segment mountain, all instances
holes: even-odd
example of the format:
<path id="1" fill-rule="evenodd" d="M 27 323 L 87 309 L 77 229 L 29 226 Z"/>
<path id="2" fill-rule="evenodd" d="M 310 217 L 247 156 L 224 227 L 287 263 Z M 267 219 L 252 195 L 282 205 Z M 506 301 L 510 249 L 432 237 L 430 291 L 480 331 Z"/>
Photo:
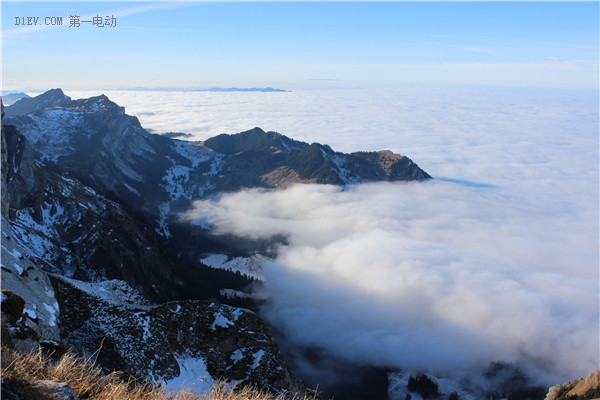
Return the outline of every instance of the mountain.
<path id="1" fill-rule="evenodd" d="M 19 100 L 23 98 L 29 98 L 30 96 L 23 92 L 17 91 L 2 91 L 2 103 L 6 105 L 10 105 Z"/>
<path id="2" fill-rule="evenodd" d="M 33 98 L 29 97 L 29 96 L 21 98 L 4 110 L 6 118 L 8 117 L 22 113 L 28 113 L 46 108 L 50 108 L 64 104 L 71 99 L 63 93 L 61 89 L 53 89 Z"/>
<path id="3" fill-rule="evenodd" d="M 194 200 L 247 187 L 273 188 L 303 182 L 343 185 L 373 180 L 420 180 L 431 178 L 408 158 L 387 151 L 344 154 L 318 143 L 309 144 L 257 128 L 232 135 L 222 134 L 201 142 L 185 141 L 148 133 L 137 119 L 103 95 L 74 101 L 57 88 L 33 98 L 24 98 L 3 109 L 2 134 L 2 315 L 4 338 L 21 350 L 34 349 L 39 345 L 62 353 L 67 347 L 84 354 L 97 354 L 97 360 L 105 370 L 120 369 L 135 377 L 175 385 L 183 382 L 187 374 L 204 374 L 209 381 L 222 378 L 279 393 L 283 391 L 303 392 L 303 385 L 289 372 L 268 327 L 252 309 L 257 305 L 243 292 L 260 277 L 249 260 L 247 268 L 239 257 L 260 250 L 264 244 L 214 235 L 205 228 L 180 221 L 178 214 L 189 209 Z"/>
<path id="4" fill-rule="evenodd" d="M 197 378 L 213 383 L 217 379 L 227 379 L 230 384 L 250 385 L 279 392 L 283 391 L 302 392 L 304 388 L 300 382 L 290 374 L 269 329 L 258 314 L 246 309 L 231 307 L 212 300 L 200 301 L 190 300 L 152 304 L 142 298 L 123 281 L 107 281 L 100 284 L 93 284 L 60 277 L 51 276 L 60 308 L 61 323 L 60 330 L 65 341 L 88 354 L 97 354 L 97 361 L 108 372 L 113 370 L 126 371 L 136 377 L 165 383 L 168 389 L 180 389 L 179 385 L 195 385 Z"/>
<path id="5" fill-rule="evenodd" d="M 153 290 L 147 294 L 153 298 L 162 299 L 173 297 L 163 282 L 172 280 L 174 265 L 167 257 L 157 234 L 143 217 L 124 206 L 101 195 L 77 181 L 63 177 L 39 165 L 32 157 L 32 151 L 26 138 L 13 126 L 4 126 L 2 137 L 3 165 L 2 172 L 3 192 L 3 210 L 11 222 L 15 238 L 27 245 L 27 255 L 36 260 L 47 271 L 89 281 L 104 279 L 125 279 L 142 291 Z"/>
<path id="6" fill-rule="evenodd" d="M 202 274 L 202 264 L 198 263 L 196 274 L 181 276 L 155 231 L 144 218 L 117 200 L 111 200 L 73 178 L 65 178 L 34 160 L 27 138 L 14 126 L 2 125 L 2 249 L 1 253 L 2 289 L 0 299 L 2 314 L 2 344 L 23 351 L 35 351 L 39 346 L 57 356 L 69 349 L 87 356 L 94 354 L 97 363 L 107 372 L 117 369 L 143 382 L 149 380 L 176 391 L 183 385 L 205 384 L 197 390 L 205 390 L 220 379 L 277 393 L 303 393 L 304 387 L 288 370 L 268 327 L 256 312 L 223 304 L 215 300 L 171 300 L 180 297 L 184 279 L 190 286 L 196 285 L 196 296 L 209 297 L 201 287 L 213 283 Z"/>
<path id="7" fill-rule="evenodd" d="M 54 89 L 33 98 L 23 99 L 6 108 L 5 125 L 17 126 L 29 142 L 33 159 L 59 175 L 79 182 L 105 197 L 119 201 L 129 215 L 142 217 L 155 230 L 177 270 L 167 282 L 180 282 L 177 291 L 181 298 L 199 298 L 218 297 L 222 289 L 241 290 L 252 281 L 234 274 L 203 267 L 198 261 L 204 253 L 222 253 L 237 256 L 260 249 L 263 244 L 214 235 L 203 228 L 180 221 L 179 214 L 189 209 L 195 200 L 222 192 L 238 190 L 245 187 L 262 187 L 271 188 L 305 182 L 342 185 L 374 180 L 423 180 L 431 177 L 407 157 L 386 151 L 347 154 L 336 152 L 326 145 L 297 141 L 275 132 L 266 132 L 258 128 L 232 135 L 222 134 L 203 142 L 190 142 L 148 133 L 135 117 L 127 115 L 124 109 L 103 95 L 86 99 L 72 100 L 59 89 Z M 151 290 L 142 288 L 134 281 L 128 280 L 131 285 L 148 295 Z M 200 275 L 202 279 L 195 280 L 188 277 Z"/>
<path id="8" fill-rule="evenodd" d="M 152 135 L 142 128 L 137 118 L 125 114 L 125 110 L 112 102 L 104 95 L 87 99 L 72 100 L 59 89 L 54 89 L 34 98 L 21 100 L 6 109 L 6 124 L 17 125 L 31 143 L 35 158 L 63 174 L 68 174 L 99 190 L 110 191 L 133 206 L 155 217 L 164 235 L 168 236 L 168 214 L 183 209 L 193 200 L 218 192 L 237 190 L 243 187 L 272 187 L 298 182 L 345 184 L 379 180 L 421 180 L 431 178 L 407 157 L 396 155 L 388 151 L 345 154 L 333 151 L 329 146 L 316 143 L 310 144 L 293 140 L 275 132 L 265 132 L 259 128 L 232 135 L 223 134 L 207 140 L 203 143 L 177 140 L 160 135 Z"/>

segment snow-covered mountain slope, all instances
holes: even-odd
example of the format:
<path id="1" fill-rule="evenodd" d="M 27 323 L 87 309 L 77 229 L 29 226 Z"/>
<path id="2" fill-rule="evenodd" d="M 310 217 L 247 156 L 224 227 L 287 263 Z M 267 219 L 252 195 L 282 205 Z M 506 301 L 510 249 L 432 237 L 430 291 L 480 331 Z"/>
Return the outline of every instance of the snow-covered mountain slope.
<path id="1" fill-rule="evenodd" d="M 250 280 L 237 274 L 204 266 L 198 260 L 193 271 L 184 270 L 172 260 L 157 233 L 144 217 L 116 199 L 111 200 L 73 178 L 62 176 L 34 159 L 27 139 L 16 127 L 2 124 L 2 243 L 0 264 L 2 268 L 2 345 L 11 345 L 22 350 L 36 350 L 39 346 L 61 353 L 69 347 L 72 351 L 89 355 L 99 350 L 97 361 L 105 370 L 119 369 L 141 379 L 165 383 L 168 390 L 177 390 L 179 385 L 190 385 L 193 390 L 209 390 L 214 382 L 223 379 L 275 392 L 302 392 L 303 385 L 290 374 L 268 328 L 259 315 L 251 311 L 222 304 L 215 300 L 193 300 L 165 301 L 175 299 L 220 297 L 221 289 L 244 287 Z"/>
<path id="2" fill-rule="evenodd" d="M 210 254 L 201 259 L 202 263 L 210 267 L 223 269 L 242 274 L 253 278 L 260 281 L 264 281 L 263 272 L 263 263 L 269 260 L 268 258 L 259 254 L 253 255 L 249 257 L 230 257 L 225 254 Z"/>
<path id="3" fill-rule="evenodd" d="M 7 215 L 12 227 L 14 238 L 22 244 L 25 255 L 47 271 L 90 281 L 109 279 L 124 279 L 152 298 L 163 299 L 170 298 L 173 294 L 167 283 L 176 281 L 173 262 L 166 256 L 166 251 L 152 228 L 142 217 L 131 212 L 129 208 L 109 199 L 74 179 L 63 177 L 39 165 L 33 160 L 27 139 L 13 126 L 4 126 L 2 132 L 3 163 L 2 174 L 3 213 Z"/>
<path id="4" fill-rule="evenodd" d="M 102 192 L 110 192 L 150 216 L 160 233 L 170 238 L 171 215 L 188 207 L 191 201 L 215 193 L 234 190 L 244 187 L 273 187 L 299 182 L 327 183 L 340 185 L 373 180 L 420 180 L 431 178 L 407 157 L 385 152 L 363 152 L 348 154 L 333 151 L 329 146 L 316 143 L 310 144 L 293 140 L 275 132 L 265 132 L 259 128 L 233 135 L 219 135 L 202 143 L 183 141 L 148 133 L 135 117 L 125 114 L 125 110 L 103 95 L 86 99 L 72 100 L 58 88 L 32 98 L 20 100 L 6 109 L 7 117 L 5 123 L 17 126 L 30 141 L 35 159 L 62 173 L 67 174 Z"/>
<path id="5" fill-rule="evenodd" d="M 251 311 L 221 304 L 215 301 L 181 301 L 152 305 L 145 301 L 122 281 L 112 281 L 93 284 L 52 275 L 51 279 L 55 287 L 61 311 L 61 333 L 65 341 L 90 354 L 98 351 L 97 361 L 107 370 L 115 369 L 127 372 L 139 378 L 149 378 L 158 383 L 166 383 L 168 389 L 176 390 L 178 385 L 199 385 L 196 389 L 201 391 L 216 380 L 225 379 L 231 383 L 248 384 L 277 392 L 286 390 L 303 391 L 302 384 L 290 375 L 267 326 L 258 315 Z"/>
<path id="6" fill-rule="evenodd" d="M 341 185 L 370 180 L 428 179 L 428 175 L 408 158 L 388 152 L 343 154 L 317 143 L 310 144 L 293 140 L 275 132 L 265 132 L 259 128 L 233 135 L 219 135 L 202 143 L 183 141 L 148 133 L 135 117 L 127 115 L 124 109 L 103 95 L 86 99 L 72 100 L 58 88 L 33 98 L 23 99 L 5 108 L 7 115 L 3 124 L 16 126 L 30 143 L 26 160 L 32 159 L 63 177 L 54 190 L 62 201 L 28 201 L 17 207 L 20 226 L 29 226 L 30 241 L 40 253 L 37 257 L 65 267 L 59 272 L 82 279 L 123 279 L 150 296 L 155 296 L 123 274 L 139 276 L 141 271 L 170 284 L 169 293 L 178 292 L 180 298 L 219 298 L 222 290 L 241 291 L 251 281 L 226 269 L 205 269 L 199 261 L 205 253 L 241 254 L 257 251 L 257 243 L 244 244 L 229 237 L 217 237 L 204 227 L 180 221 L 180 214 L 190 209 L 194 200 L 243 187 L 274 187 L 301 182 L 315 182 Z M 150 242 L 136 242 L 138 250 L 101 253 L 98 248 L 109 250 L 126 240 L 124 236 L 114 237 L 120 230 L 109 221 L 120 220 L 119 214 L 125 214 L 122 225 L 136 225 L 145 230 L 150 225 L 162 240 L 145 233 L 141 235 Z M 110 274 L 85 277 L 76 274 L 75 266 L 89 263 L 90 254 L 114 271 Z M 69 249 L 57 243 L 78 243 L 86 241 L 74 235 L 78 227 L 95 243 L 80 256 L 68 260 Z M 72 189 L 74 182 L 80 182 L 93 192 L 68 206 L 64 204 L 71 196 L 59 194 Z M 94 196 L 111 199 L 103 211 L 92 205 Z M 140 262 L 134 262 L 148 250 L 162 247 L 167 248 Z M 67 216 L 75 220 L 83 219 L 88 223 L 71 224 L 64 220 Z M 58 238 L 52 251 L 47 251 L 52 237 Z M 34 195 L 38 200 L 48 196 L 40 192 Z M 175 269 L 162 257 L 165 253 L 174 265 Z M 43 232 L 50 225 L 56 232 Z M 165 288 L 163 283 L 155 286 Z"/>
<path id="7" fill-rule="evenodd" d="M 45 272 L 40 269 L 34 262 L 25 255 L 27 251 L 16 237 L 9 221 L 2 215 L 1 227 L 2 231 L 1 240 L 2 245 L 0 250 L 1 258 L 0 262 L 2 281 L 2 292 L 0 296 L 3 328 L 7 328 L 9 332 L 2 332 L 2 340 L 3 346 L 11 343 L 18 349 L 25 351 L 37 350 L 39 343 L 54 342 L 60 339 L 58 324 L 59 305 L 55 297 L 54 290 Z"/>

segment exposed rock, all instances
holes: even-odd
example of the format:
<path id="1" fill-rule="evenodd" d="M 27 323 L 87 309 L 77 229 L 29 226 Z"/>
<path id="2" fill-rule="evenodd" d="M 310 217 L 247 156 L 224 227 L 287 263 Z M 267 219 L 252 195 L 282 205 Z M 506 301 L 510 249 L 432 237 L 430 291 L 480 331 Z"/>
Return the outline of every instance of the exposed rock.
<path id="1" fill-rule="evenodd" d="M 570 381 L 564 384 L 558 385 L 551 387 L 545 399 L 546 400 L 593 400 L 600 399 L 600 369 L 589 374 L 586 378 L 582 378 Z"/>
<path id="2" fill-rule="evenodd" d="M 37 350 L 40 340 L 50 340 L 55 341 L 60 339 L 58 320 L 59 307 L 54 294 L 53 288 L 45 272 L 38 268 L 34 262 L 25 256 L 25 251 L 18 243 L 9 223 L 3 215 L 2 220 L 2 256 L 1 260 L 2 276 L 1 308 L 2 312 L 2 322 L 7 329 L 8 337 L 2 338 L 4 344 L 10 343 L 16 348 L 24 351 Z"/>
<path id="3" fill-rule="evenodd" d="M 10 200 L 3 215 L 10 217 L 12 228 L 3 229 L 7 236 L 15 238 L 25 245 L 20 252 L 47 271 L 90 281 L 112 279 L 123 279 L 156 300 L 174 298 L 179 291 L 183 278 L 174 272 L 176 267 L 166 254 L 166 249 L 155 231 L 143 217 L 129 208 L 109 199 L 77 181 L 63 177 L 46 168 L 42 168 L 34 161 L 27 139 L 13 126 L 2 125 L 2 140 L 7 144 L 3 148 L 2 161 L 6 166 L 3 170 L 3 197 Z"/>
<path id="4" fill-rule="evenodd" d="M 215 301 L 192 301 L 170 302 L 158 305 L 142 304 L 124 300 L 123 293 L 129 293 L 125 298 L 131 298 L 133 291 L 123 283 L 116 286 L 109 284 L 93 285 L 56 276 L 51 276 L 61 308 L 61 332 L 66 342 L 90 355 L 97 352 L 97 361 L 106 371 L 120 370 L 142 379 L 149 378 L 156 382 L 180 382 L 190 365 L 202 365 L 210 376 L 197 378 L 220 379 L 247 384 L 277 392 L 286 391 L 301 392 L 303 388 L 299 381 L 291 376 L 267 326 L 258 315 L 251 311 L 221 304 Z M 116 290 L 121 294 L 110 293 Z"/>
<path id="5" fill-rule="evenodd" d="M 270 172 L 260 176 L 261 180 L 270 186 L 275 187 L 285 187 L 295 183 L 316 183 L 316 178 L 308 179 L 302 179 L 297 172 L 290 168 L 285 166 L 282 166 L 277 168 Z"/>
<path id="6" fill-rule="evenodd" d="M 40 380 L 35 382 L 32 386 L 37 389 L 44 393 L 46 399 L 51 400 L 79 400 L 79 397 L 75 393 L 69 384 L 65 382 L 56 382 L 48 380 Z"/>

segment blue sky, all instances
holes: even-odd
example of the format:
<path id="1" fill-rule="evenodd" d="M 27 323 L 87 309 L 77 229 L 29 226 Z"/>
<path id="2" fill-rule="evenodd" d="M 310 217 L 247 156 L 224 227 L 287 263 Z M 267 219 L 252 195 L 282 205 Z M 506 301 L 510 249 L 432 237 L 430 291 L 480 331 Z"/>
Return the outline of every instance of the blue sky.
<path id="1" fill-rule="evenodd" d="M 85 88 L 148 86 L 203 87 L 217 85 L 251 86 L 297 84 L 326 79 L 347 83 L 436 83 L 598 88 L 598 2 L 235 2 L 220 3 L 200 2 L 18 2 L 2 1 L 2 45 L 3 89 L 62 87 Z M 82 19 L 94 16 L 116 16 L 116 26 L 99 28 L 88 23 L 69 28 L 70 15 L 79 15 Z M 37 27 L 17 25 L 17 17 L 40 17 Z M 63 26 L 44 26 L 45 18 L 62 16 Z"/>

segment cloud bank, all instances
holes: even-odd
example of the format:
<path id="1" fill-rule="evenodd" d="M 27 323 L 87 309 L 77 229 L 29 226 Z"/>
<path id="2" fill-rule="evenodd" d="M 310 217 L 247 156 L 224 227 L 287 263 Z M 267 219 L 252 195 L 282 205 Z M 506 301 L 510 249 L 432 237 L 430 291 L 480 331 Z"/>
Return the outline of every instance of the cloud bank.
<path id="1" fill-rule="evenodd" d="M 525 202 L 500 189 L 485 189 L 436 181 L 416 184 L 365 184 L 343 190 L 333 186 L 301 185 L 279 191 L 248 190 L 223 197 L 218 202 L 198 201 L 188 218 L 210 215 L 217 231 L 255 238 L 266 238 L 279 234 L 287 236 L 289 244 L 279 248 L 277 260 L 265 266 L 265 290 L 271 298 L 262 313 L 296 346 L 317 347 L 346 360 L 380 366 L 447 373 L 456 369 L 484 366 L 495 359 L 516 362 L 527 361 L 560 376 L 583 375 L 598 366 L 598 304 L 597 237 L 593 224 L 581 220 L 589 215 L 558 215 L 540 206 L 536 199 Z"/>
<path id="2" fill-rule="evenodd" d="M 337 106 L 347 114 L 345 137 L 335 122 L 331 130 L 323 129 L 337 114 L 329 115 L 327 105 L 313 117 L 324 135 L 318 141 L 331 144 L 336 149 L 364 144 L 367 149 L 388 147 L 408 155 L 433 176 L 444 178 L 424 183 L 374 183 L 345 188 L 304 184 L 279 191 L 249 190 L 195 203 L 187 218 L 209 218 L 217 232 L 257 238 L 285 235 L 289 244 L 279 247 L 276 260 L 266 265 L 264 290 L 271 298 L 262 311 L 270 323 L 282 332 L 291 348 L 320 348 L 333 360 L 444 373 L 484 366 L 495 359 L 527 364 L 546 377 L 545 385 L 586 375 L 600 364 L 598 301 L 598 103 L 591 92 L 471 88 L 441 93 L 429 87 L 420 92 L 401 91 L 386 105 L 374 97 L 361 97 L 371 117 L 353 101 L 339 99 Z M 297 364 L 316 380 L 337 367 L 324 365 L 319 371 L 309 357 L 298 354 Z M 370 121 L 373 129 L 356 132 L 352 122 L 357 114 Z M 307 140 L 310 132 L 295 138 Z M 380 107 L 375 114 L 372 103 Z"/>

